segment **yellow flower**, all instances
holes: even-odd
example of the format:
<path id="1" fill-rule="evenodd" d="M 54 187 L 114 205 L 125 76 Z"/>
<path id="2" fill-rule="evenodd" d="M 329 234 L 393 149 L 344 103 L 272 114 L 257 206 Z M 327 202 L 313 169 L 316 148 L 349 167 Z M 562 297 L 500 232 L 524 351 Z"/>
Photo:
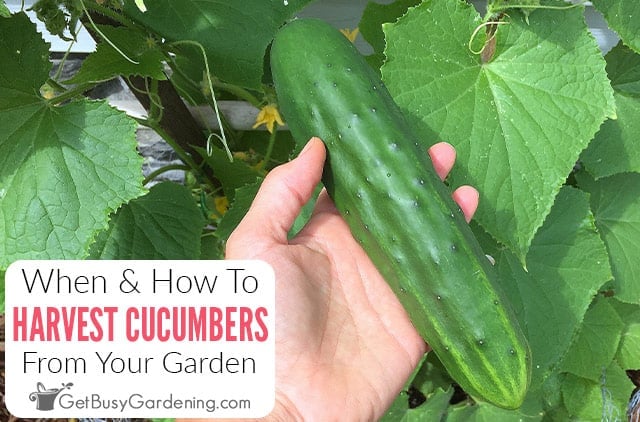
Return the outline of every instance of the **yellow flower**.
<path id="1" fill-rule="evenodd" d="M 220 197 L 215 197 L 214 200 L 216 210 L 219 214 L 221 216 L 225 214 L 228 209 L 229 205 L 229 202 L 226 196 L 222 196 Z"/>
<path id="2" fill-rule="evenodd" d="M 340 31 L 350 42 L 354 43 L 357 36 L 359 32 L 359 28 L 357 26 L 355 29 L 351 30 L 347 28 L 343 29 L 340 29 Z"/>
<path id="3" fill-rule="evenodd" d="M 273 134 L 274 122 L 283 127 L 284 123 L 275 104 L 267 104 L 261 109 L 256 118 L 256 122 L 253 126 L 254 129 L 258 127 L 263 124 L 265 124 L 269 132 Z"/>

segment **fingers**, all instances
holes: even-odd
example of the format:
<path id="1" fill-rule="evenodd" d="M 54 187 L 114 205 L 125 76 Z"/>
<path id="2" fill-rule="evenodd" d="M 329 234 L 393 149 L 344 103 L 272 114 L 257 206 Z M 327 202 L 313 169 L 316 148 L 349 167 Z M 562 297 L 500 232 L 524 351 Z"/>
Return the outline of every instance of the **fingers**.
<path id="1" fill-rule="evenodd" d="M 453 167 L 456 157 L 456 152 L 453 146 L 445 142 L 440 142 L 432 146 L 428 151 L 432 161 L 435 170 L 439 177 L 444 180 Z M 477 190 L 470 186 L 462 186 L 455 190 L 452 196 L 456 203 L 458 203 L 464 214 L 467 222 L 471 220 L 478 206 L 479 200 L 479 194 Z"/>
<path id="2" fill-rule="evenodd" d="M 303 206 L 310 198 L 315 187 L 320 181 L 326 153 L 324 145 L 320 139 L 312 138 L 297 158 L 274 169 L 268 174 L 261 186 L 249 210 L 227 243 L 227 255 L 234 255 L 228 251 L 243 251 L 261 241 L 286 244 L 288 232 Z M 456 156 L 455 150 L 450 144 L 442 142 L 432 146 L 429 151 L 435 170 L 441 179 L 445 178 L 453 166 Z M 477 208 L 479 197 L 477 190 L 470 186 L 462 186 L 451 195 L 461 208 L 467 221 L 471 220 Z M 331 201 L 320 199 L 320 208 L 333 206 Z"/>
<path id="3" fill-rule="evenodd" d="M 429 148 L 428 152 L 431 158 L 435 170 L 439 177 L 444 180 L 453 167 L 456 157 L 456 152 L 453 146 L 445 142 L 440 142 Z"/>
<path id="4" fill-rule="evenodd" d="M 475 188 L 465 185 L 458 188 L 453 192 L 452 196 L 455 202 L 459 205 L 462 210 L 464 215 L 467 222 L 470 222 L 474 214 L 477 209 L 479 201 L 479 193 Z"/>
<path id="5" fill-rule="evenodd" d="M 286 243 L 288 232 L 304 204 L 309 200 L 315 187 L 320 180 L 326 153 L 323 142 L 317 138 L 312 138 L 298 156 L 291 161 L 277 167 L 269 172 L 262 184 L 249 210 L 230 238 L 227 243 L 227 254 L 237 249 L 241 250 L 245 247 L 249 248 L 257 242 L 264 241 L 282 243 Z"/>

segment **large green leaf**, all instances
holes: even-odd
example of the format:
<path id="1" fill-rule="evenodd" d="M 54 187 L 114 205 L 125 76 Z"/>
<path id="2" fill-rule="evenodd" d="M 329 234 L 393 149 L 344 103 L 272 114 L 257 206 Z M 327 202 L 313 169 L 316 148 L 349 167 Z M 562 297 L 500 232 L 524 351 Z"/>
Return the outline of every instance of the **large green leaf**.
<path id="1" fill-rule="evenodd" d="M 41 100 L 37 94 L 40 87 L 47 79 L 51 65 L 48 60 L 49 46 L 36 31 L 35 27 L 24 13 L 20 13 L 9 18 L 0 20 L 0 51 L 3 55 L 3 62 L 0 68 L 0 111 L 32 104 L 40 104 Z"/>
<path id="2" fill-rule="evenodd" d="M 640 53 L 640 2 L 631 0 L 592 0 L 593 5 L 603 14 L 610 27 L 617 32 L 625 44 L 633 48 L 636 52 Z"/>
<path id="3" fill-rule="evenodd" d="M 586 314 L 579 334 L 571 346 L 562 363 L 560 370 L 584 378 L 597 382 L 602 378 L 602 368 L 608 367 L 612 362 L 617 351 L 624 325 L 613 306 L 610 304 L 611 300 L 603 297 L 598 297 Z"/>
<path id="4" fill-rule="evenodd" d="M 459 0 L 427 0 L 393 24 L 385 25 L 387 63 L 382 68 L 383 77 L 395 99 L 413 122 L 427 144 L 443 139 L 457 146 L 459 166 L 452 172 L 452 184 L 474 184 L 481 192 L 480 207 L 475 217 L 485 229 L 510 248 L 523 260 L 533 237 L 551 208 L 555 197 L 581 152 L 592 138 L 605 118 L 616 115 L 613 93 L 605 71 L 605 63 L 595 41 L 586 27 L 581 8 L 566 10 L 538 10 L 530 15 L 528 25 L 521 12 L 513 11 L 506 15 L 493 40 L 487 40 L 487 49 L 481 54 L 473 54 L 481 48 L 486 36 L 482 30 L 472 35 L 482 21 L 471 5 Z"/>
<path id="5" fill-rule="evenodd" d="M 638 140 L 638 134 L 640 134 L 640 55 L 620 43 L 606 55 L 607 69 L 615 94 L 615 99 L 617 107 L 617 119 L 606 121 L 601 128 L 596 137 L 582 155 L 582 159 L 589 172 L 597 178 L 608 176 L 618 173 L 631 171 L 640 172 L 640 151 Z"/>
<path id="6" fill-rule="evenodd" d="M 502 286 L 507 294 L 525 331 L 532 350 L 532 391 L 540 389 L 543 381 L 554 370 L 565 355 L 575 335 L 580 329 L 585 314 L 597 291 L 612 277 L 604 244 L 597 234 L 586 194 L 574 188 L 566 187 L 561 190 L 548 218 L 535 237 L 527 257 L 528 266 L 525 272 L 515 255 L 503 248 L 495 256 Z"/>
<path id="7" fill-rule="evenodd" d="M 260 89 L 262 76 L 265 51 L 278 28 L 311 0 L 290 0 L 286 1 L 244 0 L 240 2 L 236 0 L 154 0 L 146 3 L 147 11 L 143 13 L 136 7 L 133 0 L 127 0 L 124 5 L 126 13 L 169 41 L 189 40 L 198 42 L 204 47 L 211 69 L 215 76 L 227 82 L 253 89 Z"/>
<path id="8" fill-rule="evenodd" d="M 136 151 L 135 122 L 102 102 L 76 101 L 63 106 L 53 106 L 39 96 L 39 88 L 47 79 L 51 65 L 48 60 L 48 47 L 24 13 L 0 20 L 0 54 L 5 60 L 0 68 L 0 161 L 0 268 L 5 268 L 16 259 L 76 259 L 86 257 L 89 245 L 97 232 L 107 226 L 109 214 L 123 203 L 143 194 L 141 169 L 142 159 Z"/>
<path id="9" fill-rule="evenodd" d="M 511 415 L 487 405 L 480 409 L 457 408 L 451 415 L 458 420 L 519 420 L 523 419 L 566 420 L 561 390 L 565 376 L 559 372 L 561 362 L 566 355 L 573 340 L 582 328 L 585 315 L 598 290 L 612 277 L 608 265 L 605 247 L 597 233 L 589 207 L 588 195 L 576 188 L 564 187 L 560 192 L 548 217 L 536 235 L 526 259 L 528 266 L 526 270 L 522 267 L 519 259 L 509 250 L 498 244 L 478 227 L 474 228 L 484 250 L 495 258 L 500 282 L 528 339 L 532 352 L 532 382 L 523 406 Z"/>
<path id="10" fill-rule="evenodd" d="M 614 277 L 613 288 L 616 299 L 629 303 L 640 304 L 640 258 L 640 193 L 640 173 L 622 173 L 595 181 L 585 174 L 578 175 L 579 185 L 591 194 L 591 204 L 596 221 L 596 225 L 607 247 Z"/>
<path id="11" fill-rule="evenodd" d="M 574 420 L 598 422 L 603 421 L 617 421 L 624 420 L 626 405 L 633 390 L 633 385 L 622 369 L 614 363 L 607 367 L 601 369 L 601 379 L 594 381 L 569 374 L 565 379 L 562 387 L 562 391 L 565 405 L 571 416 L 565 420 Z"/>
<path id="12" fill-rule="evenodd" d="M 611 303 L 625 325 L 620 342 L 619 348 L 617 353 L 616 360 L 623 369 L 636 369 L 640 368 L 640 306 L 628 304 L 617 301 Z"/>
<path id="13" fill-rule="evenodd" d="M 185 187 L 172 182 L 164 182 L 152 187 L 147 195 L 136 199 L 121 207 L 112 218 L 109 229 L 100 234 L 91 249 L 91 258 L 96 259 L 198 259 L 200 255 L 201 235 L 204 222 L 200 208 L 196 204 L 190 191 Z"/>

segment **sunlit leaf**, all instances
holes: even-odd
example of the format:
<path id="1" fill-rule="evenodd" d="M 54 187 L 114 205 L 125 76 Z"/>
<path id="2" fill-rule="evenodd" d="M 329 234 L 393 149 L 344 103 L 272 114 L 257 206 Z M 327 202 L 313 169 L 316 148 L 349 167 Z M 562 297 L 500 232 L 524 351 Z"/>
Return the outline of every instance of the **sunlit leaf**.
<path id="1" fill-rule="evenodd" d="M 458 152 L 458 163 L 451 175 L 453 185 L 472 184 L 479 189 L 481 197 L 476 219 L 491 234 L 510 248 L 523 260 L 535 233 L 542 224 L 558 192 L 579 156 L 605 119 L 615 115 L 613 93 L 605 71 L 605 63 L 595 41 L 588 31 L 580 8 L 565 10 L 538 10 L 530 15 L 528 25 L 519 11 L 510 12 L 495 29 L 495 37 L 491 39 L 481 30 L 472 35 L 482 22 L 474 7 L 460 0 L 428 0 L 411 10 L 396 23 L 385 25 L 387 61 L 382 69 L 383 77 L 395 99 L 405 111 L 427 145 L 441 139 L 453 143 Z M 486 49 L 480 54 L 473 54 L 480 51 L 486 39 Z"/>
<path id="2" fill-rule="evenodd" d="M 35 25 L 21 13 L 0 21 L 0 55 L 6 59 L 0 69 L 0 161 L 0 268 L 5 268 L 16 259 L 77 259 L 86 257 L 89 246 L 98 231 L 107 227 L 109 214 L 128 201 L 143 194 L 141 166 L 143 161 L 136 151 L 135 122 L 103 102 L 75 101 L 63 106 L 52 106 L 39 95 L 39 88 L 47 79 L 51 65 L 48 60 L 48 46 L 36 32 Z"/>

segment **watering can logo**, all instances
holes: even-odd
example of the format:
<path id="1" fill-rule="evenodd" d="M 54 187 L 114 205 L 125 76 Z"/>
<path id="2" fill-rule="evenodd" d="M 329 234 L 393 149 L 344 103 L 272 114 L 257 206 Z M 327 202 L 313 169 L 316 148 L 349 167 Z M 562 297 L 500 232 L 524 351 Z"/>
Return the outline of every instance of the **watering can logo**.
<path id="1" fill-rule="evenodd" d="M 40 382 L 38 382 L 36 388 L 37 391 L 35 391 L 29 394 L 29 399 L 36 402 L 36 409 L 39 410 L 46 411 L 53 410 L 56 399 L 59 393 L 66 389 L 70 389 L 73 383 L 62 383 L 62 388 L 56 388 L 48 389 Z"/>

